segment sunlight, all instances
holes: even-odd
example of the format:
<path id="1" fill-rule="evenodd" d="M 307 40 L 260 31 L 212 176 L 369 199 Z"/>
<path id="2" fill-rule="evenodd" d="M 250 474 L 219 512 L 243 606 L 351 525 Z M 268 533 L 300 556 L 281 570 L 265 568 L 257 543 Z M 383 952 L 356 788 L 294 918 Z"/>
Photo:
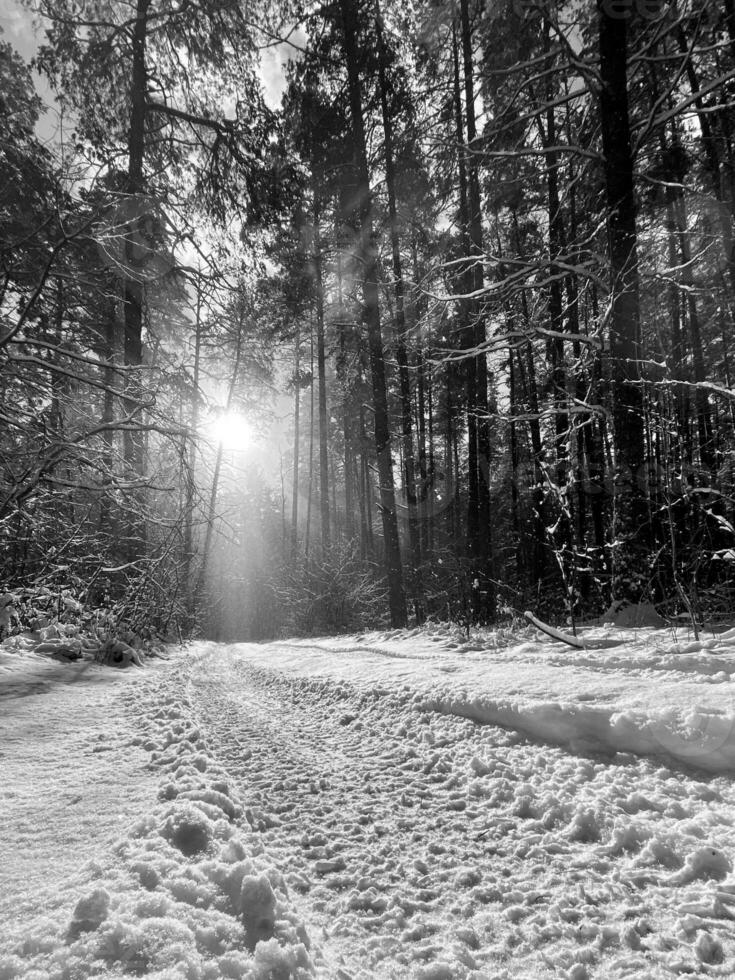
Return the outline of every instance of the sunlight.
<path id="1" fill-rule="evenodd" d="M 243 414 L 236 411 L 226 411 L 211 422 L 210 429 L 213 438 L 226 449 L 232 451 L 241 451 L 249 448 L 253 441 L 253 432 L 251 424 Z"/>

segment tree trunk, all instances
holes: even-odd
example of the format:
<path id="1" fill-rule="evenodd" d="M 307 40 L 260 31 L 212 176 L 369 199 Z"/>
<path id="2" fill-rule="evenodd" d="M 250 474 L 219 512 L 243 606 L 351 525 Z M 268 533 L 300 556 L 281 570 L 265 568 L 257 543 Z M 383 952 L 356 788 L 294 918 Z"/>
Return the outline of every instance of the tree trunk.
<path id="1" fill-rule="evenodd" d="M 128 132 L 127 223 L 125 230 L 125 277 L 123 291 L 124 326 L 123 359 L 128 372 L 126 386 L 129 397 L 125 406 L 129 421 L 123 435 L 124 457 L 130 476 L 138 488 L 134 496 L 137 515 L 130 530 L 128 556 L 131 561 L 141 556 L 145 544 L 145 527 L 142 515 L 142 499 L 140 487 L 145 471 L 143 432 L 135 426 L 134 418 L 140 418 L 143 387 L 140 372 L 142 357 L 143 294 L 142 263 L 136 232 L 138 223 L 142 220 L 143 195 L 145 188 L 143 165 L 144 159 L 147 79 L 146 56 L 147 24 L 150 0 L 137 0 L 132 45 L 131 99 Z"/>
<path id="2" fill-rule="evenodd" d="M 429 508 L 427 500 L 427 494 L 430 481 L 428 463 L 426 413 L 426 380 L 424 356 L 421 350 L 416 351 L 416 371 L 417 383 L 416 388 L 418 435 L 418 459 L 419 479 L 417 483 L 417 505 L 420 528 L 421 549 L 423 554 L 427 553 L 429 546 Z"/>
<path id="3" fill-rule="evenodd" d="M 695 383 L 707 381 L 706 375 L 697 303 L 694 291 L 694 280 L 692 270 L 692 256 L 686 204 L 682 194 L 675 191 L 672 206 L 676 227 L 682 271 L 681 275 L 684 290 Z M 712 473 L 716 470 L 716 459 L 711 414 L 707 393 L 703 388 L 697 387 L 694 396 L 699 446 L 700 464 Z"/>
<path id="4" fill-rule="evenodd" d="M 474 359 L 474 378 L 471 386 L 472 401 L 468 405 L 468 411 L 474 419 L 474 461 L 477 498 L 476 505 L 476 537 L 473 541 L 468 535 L 471 558 L 480 581 L 481 592 L 486 594 L 480 617 L 492 619 L 495 615 L 495 595 L 492 580 L 493 576 L 490 527 L 490 451 L 487 362 L 484 347 L 486 339 L 486 326 L 479 299 L 472 299 L 470 306 L 473 346 L 478 352 Z M 477 296 L 484 286 L 483 263 L 484 257 L 480 189 L 475 151 L 476 130 L 472 39 L 468 4 L 468 0 L 460 0 L 460 11 L 462 38 L 462 51 L 467 139 L 464 149 L 466 156 L 469 250 L 469 278 L 472 292 Z"/>
<path id="5" fill-rule="evenodd" d="M 411 403 L 411 391 L 406 344 L 405 289 L 400 248 L 395 186 L 395 171 L 393 141 L 393 123 L 387 100 L 387 61 L 380 8 L 376 3 L 376 27 L 378 39 L 380 96 L 385 147 L 385 167 L 389 214 L 391 247 L 396 309 L 395 321 L 396 355 L 399 371 L 404 475 L 407 503 L 409 538 L 413 561 L 414 600 L 418 621 L 422 618 L 422 591 L 420 571 L 422 557 L 417 514 L 417 501 Z"/>
<path id="6" fill-rule="evenodd" d="M 115 385 L 115 374 L 114 363 L 116 354 L 117 332 L 116 302 L 114 296 L 106 300 L 104 310 L 104 343 L 102 358 L 105 362 L 104 375 L 105 386 L 101 422 L 107 426 L 102 435 L 103 445 L 102 460 L 102 494 L 100 502 L 99 523 L 100 530 L 105 533 L 112 534 L 111 497 L 109 490 L 113 481 L 114 455 L 114 433 L 112 427 L 114 420 L 114 400 L 113 389 Z"/>
<path id="7" fill-rule="evenodd" d="M 293 457 L 291 531 L 291 557 L 292 561 L 296 560 L 298 549 L 298 508 L 299 486 L 300 442 L 300 409 L 301 397 L 300 374 L 300 330 L 297 323 L 295 343 L 294 397 L 294 434 Z"/>
<path id="8" fill-rule="evenodd" d="M 518 413 L 516 372 L 514 361 L 514 351 L 512 347 L 508 350 L 509 417 L 509 435 L 511 470 L 511 517 L 515 548 L 516 568 L 519 580 L 523 581 L 524 571 L 524 550 L 522 546 L 519 498 L 519 450 L 516 417 Z"/>
<path id="9" fill-rule="evenodd" d="M 344 446 L 344 473 L 345 533 L 348 541 L 351 545 L 355 537 L 355 525 L 354 502 L 356 483 L 354 476 L 354 419 L 350 396 L 351 375 L 347 370 L 347 358 L 348 354 L 343 296 L 342 252 L 338 250 L 336 258 L 336 269 L 338 304 L 338 321 L 340 356 L 337 368 L 342 388 L 342 423 Z"/>
<path id="10" fill-rule="evenodd" d="M 183 573 L 188 614 L 192 615 L 195 610 L 196 595 L 191 573 L 191 568 L 194 550 L 193 541 L 193 519 L 195 490 L 196 454 L 198 438 L 200 393 L 199 391 L 200 377 L 202 328 L 202 299 L 201 276 L 197 277 L 197 292 L 195 312 L 194 360 L 190 409 L 190 427 L 187 443 L 187 462 L 183 549 L 184 553 L 184 568 Z"/>
<path id="11" fill-rule="evenodd" d="M 363 268 L 363 299 L 368 338 L 374 405 L 374 431 L 380 489 L 380 498 L 391 623 L 393 627 L 405 627 L 407 620 L 396 509 L 384 359 L 379 306 L 377 258 L 373 239 L 372 206 L 363 115 L 361 86 L 359 74 L 357 36 L 358 30 L 355 0 L 340 0 L 343 28 L 344 49 L 347 68 L 350 111 L 354 144 L 358 195 L 357 212 L 359 223 L 357 246 L 358 264 Z"/>
<path id="12" fill-rule="evenodd" d="M 639 543 L 645 543 L 645 493 L 643 417 L 639 367 L 641 355 L 639 285 L 636 216 L 627 83 L 627 19 L 611 16 L 604 0 L 598 0 L 600 69 L 600 113 L 606 189 L 611 293 L 610 316 L 610 343 L 612 363 L 613 415 L 617 471 L 617 511 L 620 527 L 637 539 Z M 631 553 L 629 559 L 636 565 Z"/>
<path id="13" fill-rule="evenodd" d="M 564 358 L 564 346 L 561 334 L 564 328 L 562 282 L 557 260 L 562 248 L 564 234 L 559 191 L 559 155 L 555 148 L 557 136 L 551 72 L 554 62 L 549 59 L 550 43 L 550 22 L 544 18 L 543 49 L 547 57 L 545 98 L 547 103 L 545 132 L 539 122 L 542 134 L 546 171 L 548 219 L 549 271 L 549 295 L 548 304 L 550 328 L 556 336 L 551 337 L 548 342 L 552 367 L 551 378 L 553 390 L 556 467 L 555 479 L 560 497 L 565 497 L 567 478 L 567 439 L 568 421 L 566 413 L 566 376 Z M 568 543 L 569 529 L 565 527 L 560 537 L 562 545 Z"/>
<path id="14" fill-rule="evenodd" d="M 533 527 L 533 561 L 531 570 L 533 583 L 540 583 L 545 571 L 545 545 L 544 498 L 543 486 L 544 480 L 544 456 L 540 425 L 539 406 L 533 347 L 530 341 L 525 346 L 526 366 L 519 350 L 518 357 L 519 375 L 525 390 L 525 400 L 529 408 L 529 429 L 533 461 L 533 480 L 534 486 L 532 491 Z M 513 209 L 512 221 L 516 253 L 522 258 L 521 240 L 517 212 Z M 530 331 L 530 317 L 525 290 L 521 290 L 521 309 L 526 332 Z"/>
<path id="15" fill-rule="evenodd" d="M 311 383 L 310 387 L 309 436 L 309 468 L 308 483 L 307 510 L 304 543 L 304 558 L 308 561 L 310 549 L 312 508 L 313 503 L 314 468 L 314 363 L 313 322 L 310 326 L 310 369 Z"/>
<path id="16" fill-rule="evenodd" d="M 468 442 L 468 494 L 466 536 L 466 552 L 468 557 L 473 558 L 479 536 L 477 444 L 477 421 L 475 412 L 477 379 L 475 358 L 469 357 L 463 363 L 465 378 Z M 469 230 L 470 225 L 467 178 L 467 166 L 464 131 L 464 115 L 461 98 L 461 86 L 458 41 L 453 27 L 453 48 L 454 82 L 453 96 L 458 159 L 459 201 L 459 218 L 464 256 L 469 256 L 471 249 Z M 463 348 L 472 348 L 474 339 L 471 324 L 471 305 L 469 299 L 460 303 Z M 459 291 L 466 294 L 472 292 L 473 282 L 469 264 L 465 264 Z"/>
<path id="17" fill-rule="evenodd" d="M 320 211 L 317 191 L 314 187 L 313 265 L 316 303 L 317 349 L 317 365 L 319 385 L 318 413 L 319 417 L 319 449 L 321 539 L 323 552 L 328 551 L 331 543 L 330 520 L 329 487 L 327 393 L 326 388 L 324 305 L 320 227 Z"/>

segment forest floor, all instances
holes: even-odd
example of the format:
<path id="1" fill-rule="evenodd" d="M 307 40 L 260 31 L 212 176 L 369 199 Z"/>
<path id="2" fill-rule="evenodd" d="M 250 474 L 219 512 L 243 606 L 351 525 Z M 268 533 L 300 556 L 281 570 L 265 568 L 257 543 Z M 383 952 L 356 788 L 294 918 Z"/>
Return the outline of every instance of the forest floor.
<path id="1" fill-rule="evenodd" d="M 2 811 L 0 870 L 0 980 L 72 980 L 142 976 L 166 980 L 338 978 L 497 980 L 505 978 L 731 977 L 735 975 L 735 701 L 735 629 L 695 640 L 681 629 L 615 631 L 622 644 L 610 650 L 574 650 L 528 629 L 516 633 L 486 632 L 466 641 L 457 629 L 437 628 L 263 644 L 196 644 L 121 672 L 89 663 L 60 665 L 8 640 L 0 649 L 0 800 Z"/>

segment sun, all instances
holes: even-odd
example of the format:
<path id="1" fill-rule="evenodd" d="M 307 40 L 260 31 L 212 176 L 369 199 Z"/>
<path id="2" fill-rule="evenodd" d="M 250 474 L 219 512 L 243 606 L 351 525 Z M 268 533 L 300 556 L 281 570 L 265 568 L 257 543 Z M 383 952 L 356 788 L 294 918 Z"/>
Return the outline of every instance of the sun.
<path id="1" fill-rule="evenodd" d="M 247 449 L 253 443 L 253 429 L 247 418 L 241 413 L 234 411 L 225 411 L 210 423 L 210 429 L 213 439 L 227 450 L 236 451 Z"/>

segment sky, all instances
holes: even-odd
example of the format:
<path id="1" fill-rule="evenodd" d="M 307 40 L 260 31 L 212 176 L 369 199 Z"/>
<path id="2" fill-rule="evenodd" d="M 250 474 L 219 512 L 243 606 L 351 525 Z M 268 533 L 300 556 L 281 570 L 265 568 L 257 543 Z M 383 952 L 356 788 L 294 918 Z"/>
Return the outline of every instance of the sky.
<path id="1" fill-rule="evenodd" d="M 37 44 L 31 22 L 32 18 L 31 13 L 14 0 L 4 0 L 0 8 L 0 26 L 7 40 L 28 60 L 33 56 L 37 48 Z"/>
<path id="2" fill-rule="evenodd" d="M 16 0 L 2 0 L 0 7 L 0 29 L 6 40 L 11 43 L 26 61 L 30 61 L 36 53 L 39 45 L 39 37 L 33 25 L 33 14 Z M 261 54 L 261 74 L 266 102 L 271 109 L 275 109 L 279 106 L 286 83 L 284 68 L 289 57 L 293 56 L 296 49 L 291 45 L 279 44 L 265 49 Z M 54 112 L 49 110 L 41 120 L 38 127 L 39 135 L 42 139 L 54 138 L 58 125 L 58 118 Z M 34 73 L 36 87 L 46 104 L 53 105 L 55 100 L 49 86 L 42 77 Z M 293 35 L 298 42 L 300 35 Z"/>
<path id="3" fill-rule="evenodd" d="M 2 0 L 0 7 L 0 28 L 4 39 L 9 42 L 26 61 L 30 62 L 38 50 L 39 39 L 33 24 L 33 14 L 15 0 Z M 59 116 L 56 108 L 47 108 L 37 123 L 37 134 L 42 141 L 55 139 L 59 126 Z M 55 100 L 49 85 L 43 77 L 34 71 L 33 75 L 36 88 L 45 106 L 55 107 Z"/>

